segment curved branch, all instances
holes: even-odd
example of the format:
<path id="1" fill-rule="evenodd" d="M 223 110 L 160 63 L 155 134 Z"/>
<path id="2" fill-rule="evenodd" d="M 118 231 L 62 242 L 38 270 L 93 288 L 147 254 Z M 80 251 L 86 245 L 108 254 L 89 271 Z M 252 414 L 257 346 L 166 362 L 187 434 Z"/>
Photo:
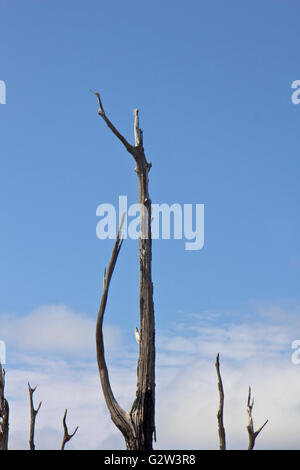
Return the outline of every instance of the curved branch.
<path id="1" fill-rule="evenodd" d="M 77 426 L 72 434 L 69 434 L 68 432 L 68 428 L 66 422 L 67 410 L 66 408 L 63 419 L 64 434 L 62 443 L 61 448 L 61 450 L 64 450 L 65 446 L 66 443 L 74 436 L 77 431 L 79 426 Z"/>
<path id="2" fill-rule="evenodd" d="M 35 391 L 37 387 L 31 388 L 31 387 L 28 381 L 28 385 L 30 400 L 30 410 L 31 414 L 30 427 L 30 438 L 29 440 L 30 450 L 35 450 L 34 437 L 35 429 L 35 425 L 36 415 L 37 415 L 42 403 L 40 402 L 37 409 L 34 409 L 33 400 L 33 394 Z"/>
<path id="3" fill-rule="evenodd" d="M 224 398 L 224 393 L 221 375 L 220 371 L 219 354 L 218 352 L 216 359 L 215 367 L 217 372 L 218 380 L 219 398 L 220 396 L 219 409 L 217 415 L 218 425 L 218 429 L 220 446 L 220 450 L 226 450 L 226 443 L 225 430 L 223 420 Z"/>
<path id="4" fill-rule="evenodd" d="M 125 214 L 123 214 L 112 252 L 112 253 L 108 268 L 104 273 L 102 297 L 98 313 L 96 328 L 96 337 L 97 359 L 101 383 L 106 403 L 111 415 L 112 420 L 122 433 L 127 444 L 133 442 L 135 438 L 135 432 L 129 414 L 120 407 L 113 394 L 110 383 L 109 376 L 104 353 L 103 326 L 103 321 L 107 300 L 110 282 L 123 240 L 119 238 L 124 219 Z"/>

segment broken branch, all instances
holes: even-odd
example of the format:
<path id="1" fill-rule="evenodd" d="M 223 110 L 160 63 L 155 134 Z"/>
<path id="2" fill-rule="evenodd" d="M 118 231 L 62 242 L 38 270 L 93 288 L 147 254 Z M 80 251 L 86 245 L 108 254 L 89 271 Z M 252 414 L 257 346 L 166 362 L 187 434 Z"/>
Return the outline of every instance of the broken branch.
<path id="1" fill-rule="evenodd" d="M 253 450 L 253 449 L 255 445 L 255 441 L 257 437 L 261 431 L 268 422 L 268 420 L 256 431 L 254 431 L 254 426 L 253 422 L 252 411 L 254 404 L 254 399 L 253 397 L 251 401 L 251 387 L 249 386 L 248 396 L 247 403 L 247 407 L 246 409 L 248 417 L 248 423 L 247 428 L 249 439 L 248 450 Z"/>

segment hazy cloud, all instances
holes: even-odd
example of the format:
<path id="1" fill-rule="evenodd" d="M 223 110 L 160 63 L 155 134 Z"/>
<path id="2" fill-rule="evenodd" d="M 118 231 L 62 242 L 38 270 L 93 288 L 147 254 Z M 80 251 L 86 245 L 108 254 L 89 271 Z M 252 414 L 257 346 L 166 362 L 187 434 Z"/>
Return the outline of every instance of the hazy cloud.
<path id="1" fill-rule="evenodd" d="M 23 353 L 27 351 L 44 352 L 49 352 L 61 355 L 65 354 L 83 358 L 90 355 L 95 354 L 95 328 L 96 320 L 85 314 L 75 312 L 63 305 L 47 305 L 38 308 L 25 316 L 21 316 L 13 314 L 0 315 L 0 338 L 6 342 L 8 351 L 18 349 Z M 120 345 L 122 340 L 122 336 L 118 327 L 106 324 L 104 328 L 105 334 L 105 343 L 108 349 L 113 349 Z"/>
<path id="2" fill-rule="evenodd" d="M 157 368 L 156 372 L 157 394 L 156 401 L 157 449 L 218 449 L 218 441 L 216 415 L 218 404 L 218 394 L 216 374 L 214 363 L 216 355 L 220 351 L 222 377 L 225 393 L 225 406 L 224 415 L 228 447 L 232 449 L 243 449 L 247 447 L 247 430 L 246 403 L 249 383 L 252 387 L 255 400 L 253 414 L 255 427 L 259 427 L 268 418 L 269 422 L 257 440 L 256 449 L 299 449 L 300 421 L 300 366 L 292 365 L 290 340 L 298 336 L 298 321 L 296 313 L 287 311 L 283 322 L 276 309 L 273 316 L 269 308 L 269 314 L 261 319 L 256 316 L 255 320 L 236 323 L 225 321 L 221 324 L 218 315 L 206 316 L 205 325 L 200 315 L 185 315 L 181 317 L 181 323 L 164 331 L 157 331 Z M 94 321 L 87 316 L 73 312 L 65 307 L 41 307 L 24 318 L 12 317 L 10 325 L 5 324 L 7 339 L 18 344 L 19 352 L 14 353 L 15 362 L 7 364 L 7 394 L 11 407 L 10 448 L 28 448 L 29 411 L 27 381 L 38 386 L 35 396 L 36 402 L 42 400 L 43 404 L 37 419 L 36 448 L 58 449 L 62 436 L 62 418 L 64 409 L 68 407 L 68 421 L 70 429 L 79 424 L 78 432 L 69 444 L 69 448 L 86 449 L 107 449 L 124 448 L 123 437 L 112 423 L 102 395 L 95 356 L 93 351 Z M 109 367 L 111 383 L 116 397 L 122 407 L 128 411 L 134 399 L 136 383 L 136 353 L 128 347 L 124 347 L 120 330 L 112 325 L 107 335 L 115 349 L 115 355 Z M 55 361 L 51 354 L 45 355 L 54 345 L 59 354 Z M 57 335 L 59 329 L 69 336 L 65 344 L 62 336 Z M 76 354 L 76 361 L 69 359 L 69 352 Z M 22 339 L 20 330 L 27 333 L 28 338 Z M 20 358 L 20 367 L 16 366 L 16 358 Z M 48 330 L 51 338 L 45 338 Z M 21 357 L 21 347 L 24 351 Z"/>

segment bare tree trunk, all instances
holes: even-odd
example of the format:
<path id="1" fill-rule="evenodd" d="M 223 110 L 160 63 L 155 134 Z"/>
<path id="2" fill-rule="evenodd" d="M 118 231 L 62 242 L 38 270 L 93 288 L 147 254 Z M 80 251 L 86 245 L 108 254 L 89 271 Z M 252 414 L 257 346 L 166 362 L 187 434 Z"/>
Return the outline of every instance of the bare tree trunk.
<path id="1" fill-rule="evenodd" d="M 121 245 L 119 231 L 114 247 L 108 271 L 104 278 L 104 284 L 96 331 L 97 356 L 101 382 L 105 398 L 113 421 L 123 434 L 126 442 L 127 449 L 152 449 L 153 433 L 155 437 L 155 333 L 152 277 L 151 272 L 152 249 L 151 230 L 151 202 L 148 190 L 148 175 L 151 165 L 146 159 L 143 146 L 143 133 L 139 126 L 138 109 L 134 109 L 134 124 L 135 146 L 128 143 L 107 117 L 103 108 L 99 93 L 93 92 L 97 96 L 99 107 L 98 114 L 103 118 L 107 125 L 122 143 L 135 160 L 138 181 L 140 212 L 140 229 L 139 248 L 140 270 L 140 287 L 139 291 L 140 305 L 140 332 L 139 355 L 137 373 L 137 385 L 136 398 L 129 413 L 121 409 L 114 398 L 110 385 L 105 361 L 102 328 L 104 313 L 110 280 Z"/>
<path id="2" fill-rule="evenodd" d="M 5 386 L 5 372 L 0 361 L 0 450 L 7 450 L 8 448 L 9 423 L 9 406 L 4 394 Z"/>
<path id="3" fill-rule="evenodd" d="M 218 427 L 220 450 L 226 450 L 226 443 L 225 430 L 223 421 L 224 399 L 224 393 L 221 375 L 220 371 L 219 354 L 218 354 L 216 358 L 216 362 L 215 365 L 217 373 L 218 379 L 218 383 L 219 395 L 220 399 L 218 413 L 217 412 Z"/>
<path id="4" fill-rule="evenodd" d="M 35 391 L 37 387 L 31 388 L 31 387 L 28 381 L 29 396 L 30 398 L 30 436 L 29 440 L 30 450 L 35 450 L 34 438 L 35 428 L 36 415 L 37 415 L 42 403 L 40 402 L 37 409 L 34 409 L 33 398 L 33 394 Z"/>
<path id="5" fill-rule="evenodd" d="M 252 415 L 252 410 L 254 405 L 254 401 L 253 397 L 251 402 L 251 387 L 249 386 L 247 405 L 246 412 L 247 410 L 248 420 L 248 424 L 247 428 L 249 439 L 248 450 L 253 450 L 255 445 L 255 441 L 258 435 L 264 427 L 267 424 L 268 420 L 256 431 L 254 431 L 254 427 Z"/>

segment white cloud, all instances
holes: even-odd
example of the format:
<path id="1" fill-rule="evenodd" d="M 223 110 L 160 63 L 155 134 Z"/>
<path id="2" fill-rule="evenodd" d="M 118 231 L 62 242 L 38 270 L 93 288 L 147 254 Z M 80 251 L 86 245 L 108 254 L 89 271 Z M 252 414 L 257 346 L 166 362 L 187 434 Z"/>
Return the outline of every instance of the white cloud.
<path id="1" fill-rule="evenodd" d="M 95 353 L 95 326 L 96 320 L 87 315 L 75 312 L 63 305 L 48 305 L 37 308 L 26 316 L 20 316 L 13 314 L 0 315 L 0 338 L 6 342 L 8 353 L 12 349 L 19 349 L 23 353 L 27 351 L 46 352 L 50 352 L 58 354 L 73 355 L 77 358 L 84 357 Z M 122 336 L 120 330 L 116 327 L 108 324 L 104 326 L 105 342 L 106 346 L 109 350 L 113 350 L 120 344 Z"/>
<path id="2" fill-rule="evenodd" d="M 33 373 L 29 370 L 21 370 L 15 369 L 7 371 L 6 392 L 10 405 L 10 430 L 9 449 L 28 449 L 29 427 L 29 398 L 27 386 L 28 379 L 33 387 L 38 384 L 34 397 L 35 406 L 42 400 L 42 405 L 36 419 L 35 445 L 37 449 L 60 449 L 63 433 L 62 419 L 65 409 L 68 409 L 67 421 L 70 432 L 79 424 L 79 429 L 74 437 L 67 445 L 67 449 L 101 449 L 103 441 L 109 442 L 110 436 L 117 436 L 119 447 L 122 447 L 122 438 L 114 427 L 110 419 L 102 396 L 97 369 L 89 368 L 75 371 L 69 369 L 68 365 L 59 364 L 52 372 L 42 370 Z"/>
<path id="3" fill-rule="evenodd" d="M 266 419 L 270 421 L 257 440 L 256 448 L 267 449 L 299 449 L 300 443 L 298 437 L 300 429 L 300 384 L 299 380 L 300 368 L 291 363 L 291 343 L 299 334 L 299 309 L 282 312 L 275 306 L 273 315 L 269 304 L 267 316 L 261 305 L 260 315 L 245 316 L 247 321 L 242 322 L 241 318 L 234 322 L 226 321 L 226 316 L 217 316 L 214 311 L 211 323 L 207 316 L 197 315 L 186 316 L 185 320 L 175 326 L 174 331 L 170 329 L 158 336 L 158 342 L 163 351 L 162 355 L 158 354 L 158 390 L 157 409 L 162 447 L 207 449 L 218 448 L 218 440 L 216 415 L 218 404 L 217 378 L 214 363 L 217 352 L 221 353 L 221 368 L 225 393 L 225 420 L 228 448 L 236 449 L 247 448 L 247 430 L 246 403 L 249 383 L 252 387 L 255 403 L 253 414 L 256 427 L 262 425 Z"/>
<path id="4" fill-rule="evenodd" d="M 225 394 L 225 408 L 224 415 L 228 448 L 244 450 L 247 446 L 247 430 L 246 403 L 249 383 L 256 401 L 253 412 L 255 427 L 259 427 L 268 418 L 268 423 L 257 440 L 256 449 L 299 449 L 300 421 L 300 368 L 291 363 L 291 341 L 297 337 L 299 321 L 296 314 L 286 314 L 283 322 L 276 311 L 273 317 L 269 310 L 268 316 L 254 322 L 220 322 L 217 315 L 213 315 L 211 324 L 207 316 L 205 322 L 198 316 L 185 316 L 185 321 L 157 334 L 157 392 L 156 399 L 157 449 L 218 449 L 218 442 L 216 414 L 218 405 L 217 379 L 214 364 L 216 354 L 220 351 L 221 369 Z M 87 449 L 105 449 L 124 448 L 124 438 L 111 422 L 102 394 L 93 347 L 95 322 L 87 316 L 75 313 L 65 307 L 54 307 L 44 307 L 21 319 L 15 316 L 4 325 L 7 337 L 12 345 L 18 344 L 19 352 L 14 354 L 14 364 L 7 363 L 7 395 L 11 406 L 10 448 L 28 448 L 29 412 L 27 381 L 39 387 L 34 395 L 36 403 L 43 401 L 37 420 L 36 437 L 36 447 L 42 449 L 59 449 L 62 436 L 62 419 L 65 408 L 68 408 L 68 422 L 70 430 L 79 424 L 79 431 L 68 444 L 68 448 Z M 120 330 L 112 325 L 107 335 L 115 352 L 115 358 L 109 368 L 112 387 L 116 397 L 122 407 L 128 410 L 134 400 L 136 383 L 136 368 L 135 351 L 124 347 Z M 65 345 L 62 337 L 57 337 L 57 327 L 69 337 Z M 28 337 L 25 341 L 20 333 L 25 331 Z M 54 360 L 53 350 L 60 354 Z M 16 360 L 20 360 L 20 366 L 15 367 Z M 44 338 L 48 331 L 51 338 Z M 72 351 L 72 362 L 68 355 Z M 41 331 L 40 338 L 35 338 Z"/>
<path id="5" fill-rule="evenodd" d="M 274 362 L 269 360 L 253 361 L 240 361 L 233 365 L 221 358 L 221 369 L 225 394 L 225 405 L 224 416 L 227 440 L 227 448 L 232 449 L 246 449 L 248 444 L 246 406 L 249 382 L 251 386 L 255 402 L 253 413 L 255 429 L 259 427 L 269 418 L 269 422 L 257 439 L 256 449 L 299 449 L 300 413 L 300 391 L 299 378 L 300 370 L 284 360 Z M 198 360 L 191 363 L 180 370 L 168 380 L 169 375 L 166 370 L 158 376 L 161 383 L 157 390 L 157 407 L 159 444 L 161 448 L 206 449 L 218 449 L 217 423 L 216 416 L 218 405 L 217 379 L 213 361 L 202 361 Z"/>

